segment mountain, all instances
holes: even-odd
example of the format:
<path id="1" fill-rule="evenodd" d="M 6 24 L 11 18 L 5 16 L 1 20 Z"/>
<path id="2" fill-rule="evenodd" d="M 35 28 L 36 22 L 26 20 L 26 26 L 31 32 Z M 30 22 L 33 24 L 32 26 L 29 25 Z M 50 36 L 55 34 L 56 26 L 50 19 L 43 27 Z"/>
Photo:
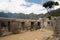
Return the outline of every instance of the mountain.
<path id="1" fill-rule="evenodd" d="M 38 19 L 44 14 L 40 14 L 38 15 L 33 13 L 27 14 L 22 13 L 16 14 L 18 13 L 13 13 L 7 12 L 9 13 L 0 12 L 0 17 L 11 18 L 15 18 L 26 19 Z"/>
<path id="2" fill-rule="evenodd" d="M 43 14 L 38 14 L 38 15 L 33 13 L 27 14 L 22 13 L 18 14 L 17 18 L 26 19 L 40 19 L 38 18 L 42 17 Z"/>
<path id="3" fill-rule="evenodd" d="M 43 15 L 43 17 L 45 17 L 54 16 L 52 17 L 60 16 L 60 7 L 59 9 L 53 10 Z"/>
<path id="4" fill-rule="evenodd" d="M 13 14 L 9 12 L 9 13 L 0 12 L 0 17 L 12 18 L 16 18 L 16 15 L 18 14 Z"/>
<path id="5" fill-rule="evenodd" d="M 0 17 L 12 18 L 16 18 L 25 19 L 39 19 L 41 17 L 49 17 L 54 16 L 52 17 L 60 16 L 60 7 L 59 9 L 53 10 L 49 12 L 48 12 L 45 14 L 38 14 L 38 15 L 33 13 L 27 14 L 22 13 L 16 14 L 18 13 L 13 13 L 7 12 L 9 13 L 0 12 Z"/>

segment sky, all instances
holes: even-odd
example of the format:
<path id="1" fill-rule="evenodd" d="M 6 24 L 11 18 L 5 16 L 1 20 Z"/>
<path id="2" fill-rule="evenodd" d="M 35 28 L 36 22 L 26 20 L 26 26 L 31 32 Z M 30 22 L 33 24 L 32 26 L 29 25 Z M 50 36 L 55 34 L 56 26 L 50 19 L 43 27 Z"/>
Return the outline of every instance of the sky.
<path id="1" fill-rule="evenodd" d="M 47 1 L 51 1 L 49 0 L 0 0 L 0 13 L 2 11 L 6 13 L 10 12 L 13 13 L 22 13 L 29 14 L 30 13 L 39 14 L 43 13 L 44 15 L 47 11 L 48 10 L 41 5 Z M 55 6 L 54 9 L 54 10 L 60 7 L 60 4 L 59 6 Z M 56 1 L 60 3 L 60 0 L 54 0 L 52 1 Z M 53 9 L 52 8 L 52 10 L 53 10 Z"/>

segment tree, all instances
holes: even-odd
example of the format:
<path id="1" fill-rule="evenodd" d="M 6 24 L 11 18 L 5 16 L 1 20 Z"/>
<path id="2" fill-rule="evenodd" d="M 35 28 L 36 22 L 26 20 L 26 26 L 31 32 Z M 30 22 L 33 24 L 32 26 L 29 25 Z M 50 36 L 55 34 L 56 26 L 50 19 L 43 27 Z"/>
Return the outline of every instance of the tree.
<path id="1" fill-rule="evenodd" d="M 51 8 L 55 5 L 56 6 L 60 4 L 58 2 L 50 1 L 49 1 L 45 3 L 44 2 L 43 7 L 47 8 L 47 7 Z"/>
<path id="2" fill-rule="evenodd" d="M 47 1 L 49 2 L 45 2 L 43 5 L 43 7 L 50 9 L 49 8 L 51 9 L 53 6 L 56 6 L 60 4 L 57 2 L 51 1 Z M 49 14 L 48 18 L 51 19 L 51 15 Z M 48 11 L 48 10 L 47 9 L 47 11 Z"/>

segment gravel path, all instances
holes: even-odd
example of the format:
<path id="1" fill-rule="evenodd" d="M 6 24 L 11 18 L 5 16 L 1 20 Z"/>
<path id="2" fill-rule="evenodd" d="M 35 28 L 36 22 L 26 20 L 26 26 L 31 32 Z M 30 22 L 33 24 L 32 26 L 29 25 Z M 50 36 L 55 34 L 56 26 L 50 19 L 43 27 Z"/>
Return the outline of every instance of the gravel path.
<path id="1" fill-rule="evenodd" d="M 11 35 L 4 37 L 0 37 L 0 40 L 45 40 L 45 39 L 53 34 L 53 32 L 49 30 L 42 29 L 40 30 L 32 31 L 28 31 L 24 33 Z"/>

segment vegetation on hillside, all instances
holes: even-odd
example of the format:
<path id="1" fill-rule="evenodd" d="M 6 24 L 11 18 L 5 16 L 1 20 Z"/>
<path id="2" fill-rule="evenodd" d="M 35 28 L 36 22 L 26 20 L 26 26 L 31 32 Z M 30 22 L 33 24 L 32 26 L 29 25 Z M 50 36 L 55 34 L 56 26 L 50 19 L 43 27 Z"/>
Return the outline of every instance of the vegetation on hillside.
<path id="1" fill-rule="evenodd" d="M 53 10 L 49 12 L 44 15 L 43 16 L 43 17 L 47 17 L 52 16 L 53 17 L 60 16 L 60 7 L 59 9 Z"/>

